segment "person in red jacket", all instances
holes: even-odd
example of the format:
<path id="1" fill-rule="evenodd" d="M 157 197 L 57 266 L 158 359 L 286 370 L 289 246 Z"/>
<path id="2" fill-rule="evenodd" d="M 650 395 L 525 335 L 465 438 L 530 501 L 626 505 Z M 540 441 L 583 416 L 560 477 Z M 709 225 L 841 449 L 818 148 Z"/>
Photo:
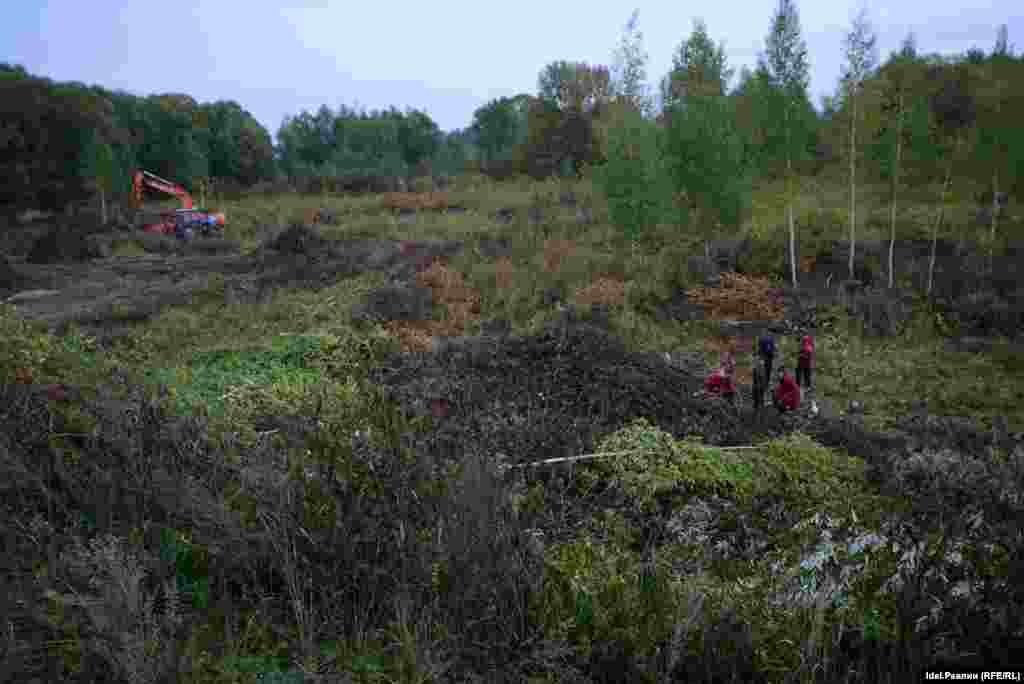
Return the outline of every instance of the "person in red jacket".
<path id="1" fill-rule="evenodd" d="M 735 384 L 733 378 L 722 368 L 718 368 L 705 380 L 705 392 L 712 397 L 720 396 L 731 403 L 735 400 Z"/>
<path id="2" fill-rule="evenodd" d="M 779 382 L 774 391 L 773 398 L 773 402 L 777 410 L 784 412 L 796 410 L 800 403 L 801 394 L 799 386 L 794 379 L 787 371 L 785 367 L 781 367 L 778 373 Z"/>
<path id="3" fill-rule="evenodd" d="M 814 365 L 815 349 L 813 336 L 805 335 L 802 339 L 801 344 L 796 372 L 796 380 L 799 386 L 804 387 L 809 390 L 812 388 L 812 372 Z"/>

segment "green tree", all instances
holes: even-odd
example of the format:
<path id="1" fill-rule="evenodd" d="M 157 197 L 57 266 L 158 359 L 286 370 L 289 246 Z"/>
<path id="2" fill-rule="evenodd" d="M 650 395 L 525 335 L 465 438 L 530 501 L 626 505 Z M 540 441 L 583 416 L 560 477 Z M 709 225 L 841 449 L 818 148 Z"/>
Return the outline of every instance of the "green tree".
<path id="1" fill-rule="evenodd" d="M 114 152 L 111 146 L 105 141 L 100 138 L 94 129 L 90 134 L 80 159 L 79 175 L 91 186 L 95 188 L 100 201 L 100 208 L 101 222 L 106 225 L 108 218 L 107 197 L 114 187 L 116 169 Z"/>
<path id="2" fill-rule="evenodd" d="M 397 116 L 398 126 L 398 142 L 403 160 L 409 168 L 416 168 L 422 161 L 432 158 L 439 148 L 441 137 L 440 129 L 430 116 L 426 112 L 411 109 Z"/>
<path id="3" fill-rule="evenodd" d="M 967 63 L 934 66 L 929 72 L 936 87 L 931 94 L 930 104 L 934 122 L 933 136 L 942 158 L 947 160 L 938 213 L 933 225 L 932 243 L 926 292 L 929 297 L 932 291 L 938 234 L 945 216 L 955 167 L 961 160 L 961 151 L 977 119 L 977 105 L 971 93 Z"/>
<path id="4" fill-rule="evenodd" d="M 664 149 L 666 167 L 673 190 L 684 198 L 684 205 L 691 214 L 689 220 L 705 241 L 705 253 L 710 265 L 710 240 L 724 228 L 738 228 L 749 205 L 751 187 L 749 166 L 743 141 L 738 131 L 735 102 L 727 97 L 710 95 L 698 96 L 690 95 L 685 105 L 671 111 Z"/>
<path id="5" fill-rule="evenodd" d="M 555 61 L 544 67 L 538 77 L 538 97 L 555 103 L 560 111 L 573 110 L 583 112 L 598 110 L 609 101 L 611 94 L 611 74 L 607 67 L 599 65 L 590 65 L 584 62 Z"/>
<path id="6" fill-rule="evenodd" d="M 650 116 L 653 110 L 653 104 L 648 92 L 646 67 L 648 56 L 643 46 L 643 35 L 637 28 L 639 10 L 634 10 L 624 29 L 618 46 L 614 53 L 610 89 L 611 95 L 622 100 L 645 116 Z"/>
<path id="7" fill-rule="evenodd" d="M 607 159 L 593 170 L 594 182 L 607 199 L 611 220 L 635 246 L 647 228 L 656 225 L 666 214 L 667 202 L 670 192 L 661 162 L 661 131 L 654 123 L 644 118 L 639 111 L 631 108 L 623 113 L 619 122 L 608 131 Z"/>
<path id="8" fill-rule="evenodd" d="M 478 108 L 474 112 L 471 128 L 486 161 L 491 161 L 508 158 L 515 143 L 519 137 L 521 121 L 516 104 L 512 98 L 503 97 L 493 100 Z"/>
<path id="9" fill-rule="evenodd" d="M 1019 173 L 1024 157 L 1024 137 L 1019 124 L 1024 109 L 1014 102 L 1019 99 L 1014 85 L 1024 73 L 1009 51 L 1005 24 L 1000 30 L 992 53 L 985 62 L 974 69 L 976 77 L 971 80 L 972 95 L 977 102 L 978 118 L 972 156 L 976 177 L 982 178 L 989 189 L 985 196 L 992 196 L 988 235 L 990 268 L 998 229 L 1001 206 L 996 200 L 997 195 L 1005 190 L 1004 183 Z"/>
<path id="10" fill-rule="evenodd" d="M 889 182 L 890 192 L 889 212 L 890 234 L 888 261 L 888 285 L 891 289 L 895 283 L 895 269 L 894 254 L 898 198 L 902 186 L 910 184 L 915 178 L 905 172 L 923 164 L 934 162 L 934 147 L 930 138 L 930 112 L 928 101 L 920 91 L 924 81 L 924 64 L 917 54 L 913 35 L 909 34 L 898 49 L 879 70 L 876 87 L 879 93 L 879 125 L 868 148 L 868 154 L 875 163 L 881 178 Z"/>
<path id="11" fill-rule="evenodd" d="M 872 76 L 877 64 L 876 37 L 868 17 L 866 9 L 862 9 L 854 19 L 851 27 L 844 40 L 844 53 L 846 60 L 842 81 L 843 92 L 846 98 L 849 112 L 849 145 L 848 149 L 850 198 L 849 253 L 848 265 L 850 278 L 854 278 L 855 247 L 856 243 L 856 199 L 857 159 L 859 155 L 857 144 L 857 132 L 860 112 L 858 106 L 864 93 L 865 82 Z"/>
<path id="12" fill-rule="evenodd" d="M 782 106 L 781 121 L 784 134 L 784 147 L 783 151 L 786 167 L 786 208 L 789 230 L 789 251 L 792 285 L 797 286 L 797 276 L 795 246 L 796 238 L 794 208 L 796 197 L 796 179 L 794 165 L 806 156 L 808 131 L 805 120 L 800 117 L 801 106 L 808 102 L 807 89 L 809 81 L 809 67 L 806 44 L 802 38 L 798 13 L 794 0 L 779 0 L 766 43 L 766 50 L 762 64 L 773 87 L 780 96 L 779 101 Z"/>
<path id="13" fill-rule="evenodd" d="M 725 95 L 734 71 L 728 67 L 724 43 L 715 46 L 708 35 L 706 25 L 702 19 L 695 19 L 693 29 L 689 37 L 680 44 L 673 58 L 672 68 L 661 83 L 663 106 L 668 109 L 684 104 L 688 96 L 702 96 L 706 95 L 719 96 Z"/>

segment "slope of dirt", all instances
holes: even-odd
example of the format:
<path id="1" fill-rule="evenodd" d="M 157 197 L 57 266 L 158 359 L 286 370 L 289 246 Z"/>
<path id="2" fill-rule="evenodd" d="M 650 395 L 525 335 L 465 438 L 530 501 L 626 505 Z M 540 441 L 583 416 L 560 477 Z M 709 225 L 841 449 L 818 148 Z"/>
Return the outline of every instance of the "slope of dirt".
<path id="1" fill-rule="evenodd" d="M 449 456 L 471 450 L 497 461 L 515 463 L 587 453 L 598 438 L 617 429 L 634 417 L 644 417 L 676 436 L 699 434 L 710 444 L 749 444 L 754 437 L 811 428 L 812 423 L 828 423 L 823 418 L 812 419 L 803 413 L 781 416 L 769 408 L 756 420 L 752 414 L 700 396 L 707 370 L 701 358 L 673 359 L 662 354 L 629 353 L 599 314 L 580 314 L 571 309 L 536 336 L 493 338 L 484 337 L 449 340 L 439 352 L 398 354 L 376 370 L 374 379 L 412 415 L 432 416 L 436 423 L 424 446 Z M 817 429 L 833 445 L 865 441 L 854 427 L 820 425 Z M 875 448 L 863 445 L 857 450 L 867 454 Z"/>

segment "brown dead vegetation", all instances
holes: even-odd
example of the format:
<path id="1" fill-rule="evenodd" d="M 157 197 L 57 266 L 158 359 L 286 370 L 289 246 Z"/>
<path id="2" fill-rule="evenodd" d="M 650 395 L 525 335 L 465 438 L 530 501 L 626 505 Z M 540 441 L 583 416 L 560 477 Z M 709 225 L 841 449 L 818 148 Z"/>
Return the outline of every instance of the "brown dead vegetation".
<path id="1" fill-rule="evenodd" d="M 481 298 L 479 292 L 465 284 L 462 274 L 448 267 L 443 259 L 435 258 L 417 273 L 416 281 L 419 286 L 431 289 L 434 303 L 444 306 L 445 316 L 440 320 L 408 321 L 391 321 L 384 324 L 385 329 L 397 338 L 403 351 L 425 352 L 433 349 L 433 338 L 462 336 L 471 324 L 479 319 L 481 308 Z"/>
<path id="2" fill-rule="evenodd" d="M 687 291 L 688 300 L 707 309 L 707 318 L 714 320 L 782 320 L 786 315 L 781 291 L 773 287 L 767 278 L 748 276 L 732 272 L 721 274 L 721 283 L 720 287 L 696 288 Z"/>
<path id="3" fill-rule="evenodd" d="M 625 302 L 626 284 L 620 279 L 607 276 L 600 276 L 592 283 L 576 290 L 572 297 L 572 303 L 581 306 L 601 305 L 612 306 L 622 306 Z"/>
<path id="4" fill-rule="evenodd" d="M 449 207 L 449 202 L 447 194 L 443 192 L 426 192 L 422 193 L 406 192 L 385 193 L 382 199 L 382 206 L 387 209 L 396 210 L 402 209 L 419 211 L 424 210 L 443 210 Z"/>
<path id="5" fill-rule="evenodd" d="M 510 257 L 502 257 L 496 260 L 495 266 L 496 286 L 499 291 L 508 289 L 512 287 L 515 281 L 515 267 Z"/>
<path id="6" fill-rule="evenodd" d="M 569 240 L 548 239 L 544 241 L 543 252 L 544 269 L 550 273 L 554 273 L 558 271 L 564 260 L 575 252 L 576 248 L 575 243 Z"/>

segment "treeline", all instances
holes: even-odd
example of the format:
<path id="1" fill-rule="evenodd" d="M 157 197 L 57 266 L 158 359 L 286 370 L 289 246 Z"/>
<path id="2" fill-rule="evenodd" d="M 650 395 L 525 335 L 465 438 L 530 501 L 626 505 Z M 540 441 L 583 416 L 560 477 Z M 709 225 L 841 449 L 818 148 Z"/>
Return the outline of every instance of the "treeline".
<path id="1" fill-rule="evenodd" d="M 649 226 L 664 223 L 681 225 L 708 239 L 724 229 L 738 229 L 749 208 L 753 183 L 766 179 L 784 179 L 790 278 L 796 285 L 796 206 L 802 184 L 796 179 L 826 170 L 848 182 L 849 271 L 852 279 L 858 230 L 864 219 L 856 211 L 859 188 L 866 182 L 889 184 L 889 283 L 893 285 L 893 252 L 901 200 L 911 188 L 934 192 L 938 212 L 931 226 L 932 251 L 955 185 L 960 194 L 969 187 L 986 207 L 975 238 L 993 248 L 1007 193 L 1020 195 L 1024 162 L 1024 131 L 1017 123 L 1024 114 L 1024 100 L 1018 94 L 1024 79 L 1024 59 L 1011 51 L 1005 26 L 999 28 L 992 51 L 976 49 L 951 57 L 918 54 L 912 34 L 880 65 L 875 35 L 865 11 L 854 20 L 840 49 L 846 60 L 835 96 L 825 98 L 821 114 L 812 107 L 808 94 L 809 58 L 794 0 L 780 0 L 756 68 L 742 70 L 737 87 L 728 89 L 732 74 L 722 44 L 715 45 L 700 20 L 678 49 L 670 73 L 661 81 L 661 108 L 655 116 L 640 98 L 622 109 L 622 86 L 612 88 L 606 107 L 601 100 L 590 105 L 592 124 L 619 110 L 595 151 L 595 180 L 608 199 L 612 220 L 635 239 Z"/>
<path id="2" fill-rule="evenodd" d="M 188 95 L 172 94 L 141 96 L 77 83 L 62 83 L 28 74 L 22 67 L 0 64 L 0 177 L 0 203 L 53 209 L 94 196 L 98 185 L 115 195 L 129 192 L 131 168 L 140 167 L 190 186 L 198 178 L 218 178 L 244 186 L 274 175 L 274 150 L 269 133 L 239 104 L 229 101 L 199 104 Z"/>
<path id="3" fill-rule="evenodd" d="M 393 178 L 436 174 L 451 175 L 462 171 L 467 155 L 466 140 L 457 132 L 446 136 L 427 113 L 412 108 L 403 112 L 395 109 L 368 111 L 342 106 L 336 112 L 322 105 L 315 113 L 304 111 L 297 116 L 287 118 L 277 132 L 278 145 L 277 152 L 278 172 L 293 182 L 314 178 L 327 179 L 356 179 Z"/>
<path id="4" fill-rule="evenodd" d="M 278 130 L 276 148 L 267 130 L 236 102 L 199 103 L 185 94 L 142 96 L 29 75 L 22 67 L 0 64 L 0 203 L 52 208 L 101 194 L 117 196 L 129 191 L 129 169 L 141 167 L 191 187 L 201 179 L 242 187 L 272 179 L 299 188 L 351 189 L 351 179 L 391 179 L 421 175 L 453 175 L 469 168 L 497 177 L 579 175 L 591 167 L 621 216 L 640 215 L 662 221 L 665 213 L 715 223 L 717 209 L 697 206 L 712 201 L 694 187 L 716 173 L 708 167 L 738 154 L 744 185 L 757 178 L 793 178 L 829 167 L 850 169 L 852 195 L 857 181 L 886 180 L 895 188 L 967 175 L 985 181 L 992 193 L 1020 191 L 1018 168 L 1024 165 L 1018 120 L 1024 113 L 1024 100 L 1018 96 L 1024 61 L 1010 50 L 1003 26 L 991 51 L 974 50 L 959 56 L 919 55 L 911 37 L 880 66 L 867 22 L 835 48 L 849 58 L 837 91 L 816 110 L 808 94 L 809 59 L 793 1 L 781 0 L 756 69 L 743 68 L 734 86 L 723 43 L 714 43 L 700 20 L 674 51 L 671 70 L 659 82 L 656 96 L 646 84 L 646 56 L 634 11 L 608 66 L 561 60 L 547 65 L 538 76 L 537 93 L 497 98 L 477 108 L 467 129 L 444 133 L 426 112 L 323 107 L 286 118 Z M 704 115 L 726 120 L 726 127 L 701 121 Z M 639 173 L 645 188 L 626 187 Z"/>

